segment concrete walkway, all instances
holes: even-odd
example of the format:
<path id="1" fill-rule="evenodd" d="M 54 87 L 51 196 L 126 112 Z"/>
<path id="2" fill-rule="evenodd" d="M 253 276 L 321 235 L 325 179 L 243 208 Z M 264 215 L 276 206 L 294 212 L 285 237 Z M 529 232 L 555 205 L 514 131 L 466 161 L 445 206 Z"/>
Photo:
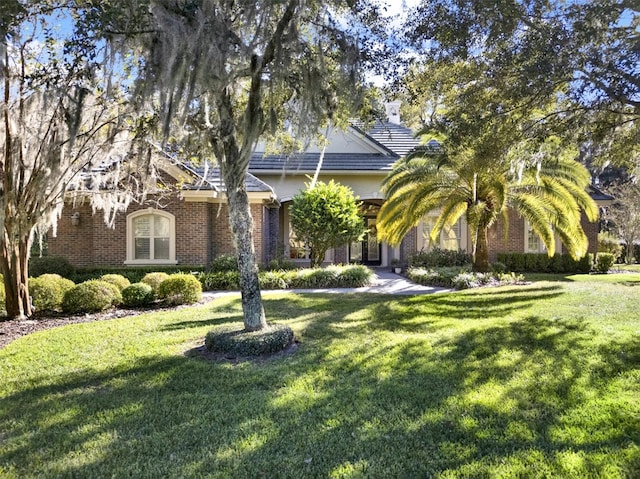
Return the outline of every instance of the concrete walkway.
<path id="1" fill-rule="evenodd" d="M 263 290 L 261 294 L 288 293 L 369 293 L 384 294 L 407 295 L 430 294 L 452 291 L 449 289 L 438 287 L 420 285 L 410 281 L 405 277 L 391 272 L 387 269 L 374 269 L 375 277 L 373 285 L 357 288 L 334 288 L 300 289 L 268 290 Z M 203 295 L 218 297 L 231 294 L 239 294 L 237 291 L 235 292 L 204 292 Z"/>

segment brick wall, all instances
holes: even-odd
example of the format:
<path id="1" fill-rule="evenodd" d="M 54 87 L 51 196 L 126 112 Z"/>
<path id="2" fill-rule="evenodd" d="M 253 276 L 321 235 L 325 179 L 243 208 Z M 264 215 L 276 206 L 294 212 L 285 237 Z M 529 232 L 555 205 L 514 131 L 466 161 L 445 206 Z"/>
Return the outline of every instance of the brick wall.
<path id="1" fill-rule="evenodd" d="M 524 234 L 525 224 L 524 219 L 520 217 L 515 211 L 511 210 L 508 214 L 509 221 L 508 228 L 508 235 L 505 240 L 505 224 L 501 217 L 489 230 L 488 237 L 489 261 L 493 262 L 496 261 L 498 253 L 509 252 L 524 252 L 525 246 L 525 239 Z"/>
<path id="2" fill-rule="evenodd" d="M 57 236 L 55 238 L 50 231 L 48 237 L 49 256 L 65 256 L 75 267 L 110 266 L 123 266 L 127 258 L 126 218 L 128 214 L 154 206 L 152 202 L 142 205 L 130 206 L 126 214 L 119 214 L 116 219 L 114 228 L 106 227 L 101 211 L 93 215 L 89 205 L 73 208 L 69 205 L 64 209 L 58 224 Z M 163 200 L 162 210 L 174 215 L 175 221 L 176 260 L 183 265 L 208 265 L 215 255 L 235 253 L 228 218 L 228 209 L 226 204 L 221 205 L 202 202 L 187 202 L 175 197 Z M 251 210 L 254 221 L 254 239 L 258 260 L 261 260 L 264 254 L 262 230 L 264 209 L 261 204 L 251 204 Z M 71 214 L 76 211 L 80 212 L 80 223 L 76 227 L 71 224 Z"/>

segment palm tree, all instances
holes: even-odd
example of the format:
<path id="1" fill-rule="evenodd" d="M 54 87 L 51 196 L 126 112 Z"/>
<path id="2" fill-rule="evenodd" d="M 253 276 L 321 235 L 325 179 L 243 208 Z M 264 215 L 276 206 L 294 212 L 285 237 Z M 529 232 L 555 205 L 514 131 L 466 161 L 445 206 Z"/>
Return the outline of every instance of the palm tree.
<path id="1" fill-rule="evenodd" d="M 544 243 L 550 257 L 555 253 L 556 233 L 569 253 L 576 259 L 587 254 L 588 241 L 580 223 L 581 211 L 585 212 L 590 222 L 598 218 L 598 207 L 585 190 L 591 181 L 587 169 L 573 159 L 573 152 L 561 149 L 555 138 L 551 138 L 533 151 L 526 152 L 528 145 L 510 149 L 506 155 L 490 159 L 486 155 L 474 150 L 459 148 L 450 153 L 443 149 L 423 150 L 398 161 L 382 185 L 387 198 L 378 215 L 378 235 L 392 245 L 398 245 L 411 228 L 417 225 L 421 218 L 430 211 L 439 210 L 439 215 L 430 233 L 432 242 L 438 237 L 443 228 L 452 226 L 464 215 L 470 228 L 474 271 L 487 271 L 489 267 L 488 230 L 501 216 L 508 225 L 508 209 L 513 208 L 528 221 Z"/>

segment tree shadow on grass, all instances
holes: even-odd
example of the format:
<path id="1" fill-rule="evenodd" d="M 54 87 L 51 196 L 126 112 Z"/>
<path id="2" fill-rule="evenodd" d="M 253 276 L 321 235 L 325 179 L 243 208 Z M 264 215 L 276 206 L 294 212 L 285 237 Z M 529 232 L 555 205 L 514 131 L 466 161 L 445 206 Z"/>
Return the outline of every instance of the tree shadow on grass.
<path id="1" fill-rule="evenodd" d="M 514 477 L 540 474 L 550 476 L 597 476 L 616 469 L 632 477 L 640 471 L 637 421 L 633 423 L 633 405 L 620 400 L 626 390 L 620 379 L 631 375 L 638 366 L 638 339 L 597 344 L 603 340 L 584 320 L 553 320 L 535 316 L 490 327 L 478 327 L 434 340 L 428 335 L 397 335 L 392 333 L 414 332 L 415 325 L 402 323 L 399 315 L 391 320 L 392 330 L 372 323 L 387 323 L 387 311 L 397 315 L 395 298 L 377 306 L 354 316 L 354 304 L 366 308 L 368 299 L 344 298 L 339 302 L 315 296 L 313 303 L 304 297 L 287 297 L 287 307 L 280 310 L 267 300 L 265 306 L 275 321 L 308 316 L 300 325 L 305 341 L 296 356 L 267 364 L 222 365 L 175 356 L 137 358 L 134 365 L 115 365 L 104 372 L 84 368 L 60 377 L 35 373 L 21 391 L 5 395 L 0 406 L 0 464 L 18 476 L 127 477 L 329 477 L 333 476 L 406 477 L 459 476 L 486 477 L 499 469 L 503 475 Z M 416 299 L 405 298 L 400 302 L 414 308 Z"/>

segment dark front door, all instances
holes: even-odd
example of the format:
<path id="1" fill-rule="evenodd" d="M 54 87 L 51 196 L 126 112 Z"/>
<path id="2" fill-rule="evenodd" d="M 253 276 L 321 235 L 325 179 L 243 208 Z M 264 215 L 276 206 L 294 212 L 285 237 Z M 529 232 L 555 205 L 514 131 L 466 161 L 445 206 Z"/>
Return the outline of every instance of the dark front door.
<path id="1" fill-rule="evenodd" d="M 362 241 L 351 243 L 349 250 L 349 263 L 358 263 L 370 266 L 381 266 L 381 253 L 382 249 L 377 237 L 376 218 L 374 217 L 367 217 L 365 220 L 368 231 Z"/>

